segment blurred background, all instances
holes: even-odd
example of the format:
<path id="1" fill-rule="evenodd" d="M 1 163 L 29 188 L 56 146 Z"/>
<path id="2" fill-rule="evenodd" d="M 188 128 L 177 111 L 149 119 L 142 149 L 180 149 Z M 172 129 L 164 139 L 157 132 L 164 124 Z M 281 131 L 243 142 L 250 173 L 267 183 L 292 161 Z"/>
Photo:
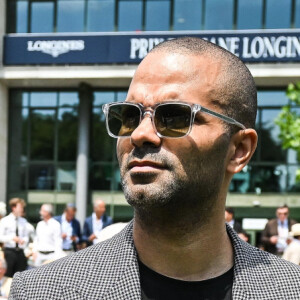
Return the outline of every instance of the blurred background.
<path id="1" fill-rule="evenodd" d="M 53 203 L 57 215 L 61 213 L 66 203 L 76 202 L 78 219 L 83 223 L 84 218 L 92 211 L 92 200 L 100 196 L 107 203 L 107 213 L 116 221 L 127 221 L 132 218 L 133 212 L 126 202 L 121 190 L 119 170 L 115 152 L 116 141 L 106 134 L 105 121 L 101 108 L 104 103 L 115 101 L 124 101 L 129 84 L 138 63 L 156 44 L 166 39 L 184 35 L 194 35 L 206 38 L 228 49 L 245 61 L 255 79 L 258 90 L 258 112 L 256 126 L 259 136 L 258 148 L 250 164 L 233 179 L 228 196 L 227 204 L 235 209 L 235 219 L 245 223 L 244 227 L 251 236 L 251 243 L 255 244 L 268 218 L 275 217 L 275 208 L 286 203 L 290 208 L 290 216 L 300 222 L 300 185 L 296 181 L 296 171 L 300 166 L 295 149 L 283 149 L 279 138 L 280 130 L 275 121 L 283 106 L 291 105 L 293 111 L 299 114 L 300 106 L 287 97 L 286 90 L 289 83 L 300 81 L 300 0 L 83 0 L 1 0 L 0 6 L 0 201 L 6 202 L 13 197 L 21 197 L 27 201 L 26 216 L 30 222 L 35 223 L 39 220 L 39 208 L 42 203 Z"/>

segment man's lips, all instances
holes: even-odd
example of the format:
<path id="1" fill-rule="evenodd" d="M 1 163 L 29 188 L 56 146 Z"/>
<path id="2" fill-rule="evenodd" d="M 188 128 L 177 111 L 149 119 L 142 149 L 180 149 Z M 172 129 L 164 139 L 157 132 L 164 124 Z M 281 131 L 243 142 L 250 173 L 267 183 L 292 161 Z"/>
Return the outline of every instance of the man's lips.
<path id="1" fill-rule="evenodd" d="M 152 172 L 156 170 L 165 169 L 165 167 L 163 164 L 156 162 L 151 161 L 147 161 L 143 160 L 145 161 L 133 161 L 128 164 L 128 167 L 130 171 L 135 172 Z"/>

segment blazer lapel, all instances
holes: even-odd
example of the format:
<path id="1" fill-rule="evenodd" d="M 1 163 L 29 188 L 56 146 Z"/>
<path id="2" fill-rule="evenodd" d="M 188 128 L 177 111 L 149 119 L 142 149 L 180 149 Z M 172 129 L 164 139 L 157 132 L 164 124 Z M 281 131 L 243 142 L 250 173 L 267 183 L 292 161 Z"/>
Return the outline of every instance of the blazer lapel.
<path id="1" fill-rule="evenodd" d="M 66 285 L 62 289 L 62 299 L 67 300 L 73 299 L 100 300 L 135 300 L 141 299 L 139 272 L 137 258 L 137 254 L 134 246 L 132 234 L 132 223 L 130 223 L 123 231 L 108 241 L 97 245 L 94 252 L 90 255 L 90 259 L 93 260 L 90 267 L 82 274 L 77 274 L 83 279 L 78 286 Z"/>

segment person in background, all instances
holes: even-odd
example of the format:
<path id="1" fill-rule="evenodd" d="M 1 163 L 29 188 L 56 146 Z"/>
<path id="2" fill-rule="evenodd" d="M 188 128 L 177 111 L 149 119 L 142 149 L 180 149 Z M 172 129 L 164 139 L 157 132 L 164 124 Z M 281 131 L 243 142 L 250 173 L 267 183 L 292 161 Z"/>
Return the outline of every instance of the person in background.
<path id="1" fill-rule="evenodd" d="M 43 204 L 40 209 L 40 215 L 42 220 L 37 224 L 36 231 L 36 235 L 34 241 L 33 255 L 35 264 L 35 266 L 41 266 L 44 262 L 54 260 L 62 256 L 62 244 L 61 227 L 58 221 L 53 218 L 53 206 L 50 204 Z"/>
<path id="2" fill-rule="evenodd" d="M 7 264 L 4 258 L 0 258 L 0 297 L 1 295 L 0 299 L 8 299 L 10 288 L 12 282 L 12 278 L 10 277 L 5 276 L 5 274 L 7 270 Z"/>
<path id="3" fill-rule="evenodd" d="M 289 237 L 289 231 L 291 230 L 291 226 L 297 223 L 296 221 L 289 218 L 289 209 L 287 205 L 282 205 L 276 209 L 276 218 L 269 220 L 266 225 L 261 235 L 261 242 L 263 246 L 265 251 L 279 256 L 283 256 L 282 255 L 289 242 L 291 241 Z"/>
<path id="4" fill-rule="evenodd" d="M 62 236 L 61 234 L 63 241 L 62 248 L 66 255 L 68 255 L 72 253 L 77 250 L 77 246 L 81 241 L 81 229 L 79 221 L 75 218 L 76 210 L 76 206 L 72 203 L 70 203 L 66 205 L 64 212 L 61 216 L 57 216 L 53 217 L 61 224 L 61 230 Z"/>
<path id="5" fill-rule="evenodd" d="M 6 208 L 6 204 L 4 202 L 0 202 L 0 219 L 1 219 L 5 216 L 7 212 Z"/>
<path id="6" fill-rule="evenodd" d="M 83 234 L 83 242 L 87 243 L 88 246 L 94 244 L 98 243 L 98 236 L 101 231 L 106 227 L 112 224 L 113 221 L 111 217 L 110 217 L 105 214 L 106 210 L 106 206 L 104 201 L 103 200 L 98 198 L 93 203 L 93 211 L 94 211 L 91 216 L 87 217 L 84 223 Z"/>
<path id="7" fill-rule="evenodd" d="M 300 223 L 298 223 L 291 226 L 291 228 L 290 236 L 294 237 L 293 238 L 292 242 L 288 245 L 283 254 L 282 258 L 295 264 L 300 265 Z"/>
<path id="8" fill-rule="evenodd" d="M 234 209 L 231 207 L 225 207 L 225 220 L 230 226 L 232 228 L 238 233 L 244 232 L 243 231 L 242 226 L 240 222 L 239 222 L 234 219 Z"/>
<path id="9" fill-rule="evenodd" d="M 4 256 L 7 263 L 7 267 L 6 276 L 13 277 L 14 273 L 16 272 L 25 270 L 27 267 L 27 259 L 24 253 L 24 249 L 25 249 L 29 241 L 29 233 L 28 228 L 29 228 L 27 220 L 23 217 L 25 205 L 26 205 L 24 200 L 20 198 L 13 198 L 8 202 L 12 212 L 7 216 L 1 219 L 0 224 L 0 240 L 4 245 Z"/>

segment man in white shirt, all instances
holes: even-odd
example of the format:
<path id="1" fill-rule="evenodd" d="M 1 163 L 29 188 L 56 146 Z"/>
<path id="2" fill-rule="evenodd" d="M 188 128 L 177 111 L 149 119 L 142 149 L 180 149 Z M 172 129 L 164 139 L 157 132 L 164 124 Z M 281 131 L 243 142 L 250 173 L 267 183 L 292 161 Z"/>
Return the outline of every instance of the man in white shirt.
<path id="1" fill-rule="evenodd" d="M 34 242 L 34 254 L 35 266 L 41 266 L 44 262 L 53 260 L 59 258 L 62 254 L 62 246 L 61 227 L 58 221 L 53 218 L 53 206 L 50 204 L 42 204 L 40 211 L 40 215 L 42 219 L 37 225 L 36 230 L 36 236 Z"/>
<path id="2" fill-rule="evenodd" d="M 293 241 L 289 244 L 285 250 L 283 255 L 282 258 L 289 261 L 294 263 L 298 265 L 300 265 L 300 223 L 296 223 L 298 224 L 294 224 L 291 228 L 290 236 L 294 237 L 293 238 Z"/>
<path id="3" fill-rule="evenodd" d="M 24 214 L 25 201 L 20 198 L 13 198 L 9 201 L 9 205 L 12 211 L 9 215 L 1 219 L 0 224 L 0 242 L 4 244 L 4 254 L 7 264 L 7 269 L 6 276 L 13 277 L 14 273 L 20 271 L 24 271 L 27 267 L 27 259 L 24 254 L 24 250 L 29 240 L 29 235 L 28 231 L 27 220 L 21 216 L 25 215 Z"/>

